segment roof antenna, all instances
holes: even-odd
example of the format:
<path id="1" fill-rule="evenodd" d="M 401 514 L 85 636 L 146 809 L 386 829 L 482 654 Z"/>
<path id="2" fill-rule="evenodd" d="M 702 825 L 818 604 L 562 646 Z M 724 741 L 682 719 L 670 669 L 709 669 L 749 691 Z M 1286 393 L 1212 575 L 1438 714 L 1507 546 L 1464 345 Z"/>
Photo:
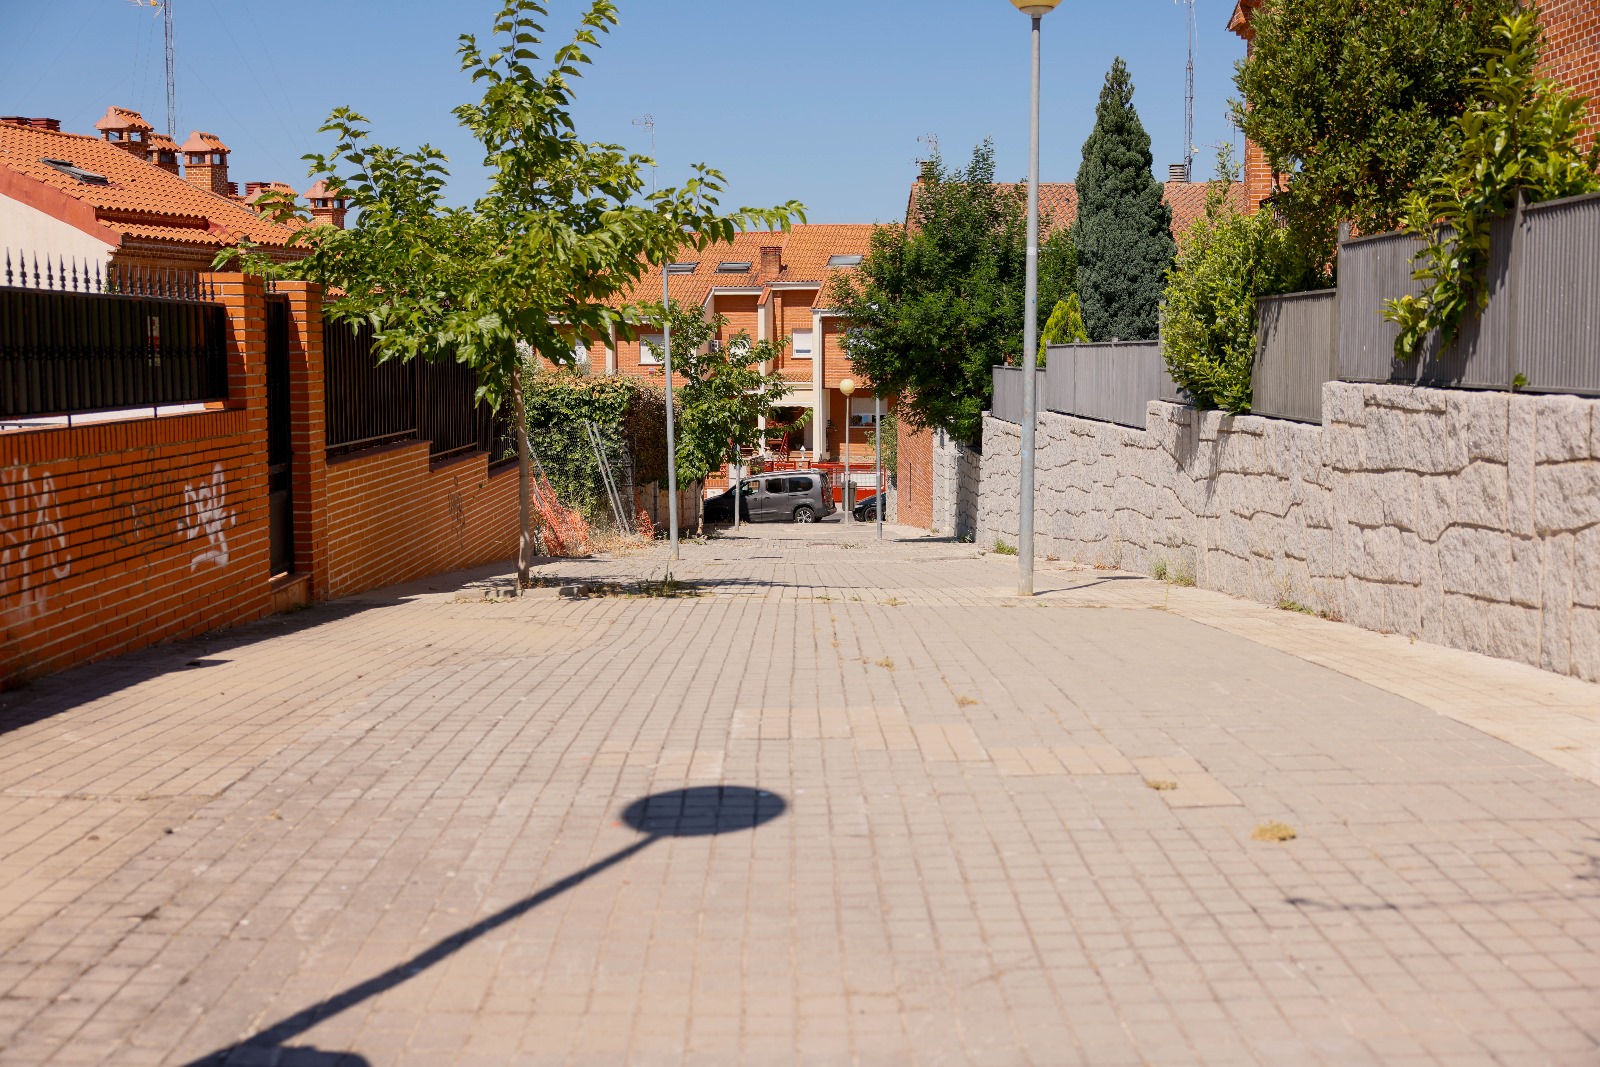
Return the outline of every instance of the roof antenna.
<path id="1" fill-rule="evenodd" d="M 149 7 L 159 11 L 163 22 L 167 124 L 167 135 L 176 140 L 177 125 L 176 117 L 175 61 L 174 31 L 172 9 L 172 0 L 129 0 L 136 7 Z"/>
<path id="2" fill-rule="evenodd" d="M 656 193 L 656 173 L 657 169 L 656 156 L 655 128 L 656 124 L 651 114 L 647 113 L 643 116 L 632 120 L 632 125 L 644 127 L 648 132 L 650 139 L 652 167 L 652 194 Z"/>
<path id="3" fill-rule="evenodd" d="M 1183 161 L 1186 181 L 1193 180 L 1194 135 L 1195 78 L 1196 30 L 1195 0 L 1175 0 L 1187 7 L 1188 55 L 1186 75 L 1184 139 L 1183 144 L 1185 153 Z"/>

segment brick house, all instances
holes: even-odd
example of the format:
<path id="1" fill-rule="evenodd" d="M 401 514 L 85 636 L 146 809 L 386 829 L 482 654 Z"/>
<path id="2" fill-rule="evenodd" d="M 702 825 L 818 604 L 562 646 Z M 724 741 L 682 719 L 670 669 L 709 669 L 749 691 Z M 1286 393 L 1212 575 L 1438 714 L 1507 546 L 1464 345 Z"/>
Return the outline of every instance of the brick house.
<path id="1" fill-rule="evenodd" d="M 1544 61 L 1545 72 L 1578 93 L 1589 98 L 1586 147 L 1594 143 L 1596 131 L 1600 129 L 1600 0 L 1545 0 L 1539 7 L 1548 43 Z M 1277 189 L 1277 180 L 1262 150 L 1247 139 L 1245 146 L 1244 189 L 1249 209 L 1254 210 Z M 1227 28 L 1246 41 L 1248 50 L 1253 48 L 1254 32 L 1251 26 L 1252 15 L 1264 0 L 1237 0 Z"/>
<path id="2" fill-rule="evenodd" d="M 274 258 L 295 259 L 304 253 L 287 244 L 294 231 L 263 219 L 238 192 L 228 173 L 229 148 L 213 134 L 195 131 L 181 146 L 155 131 L 136 111 L 112 106 L 96 125 L 99 137 L 64 133 L 55 119 L 0 117 L 0 243 L 15 256 L 50 258 L 71 263 L 132 268 L 209 270 L 216 252 L 246 237 Z M 277 183 L 251 183 L 252 194 Z"/>
<path id="3" fill-rule="evenodd" d="M 853 373 L 841 342 L 846 323 L 827 298 L 833 278 L 854 268 L 867 251 L 874 226 L 853 224 L 801 224 L 787 232 L 750 232 L 702 251 L 686 250 L 679 259 L 694 270 L 672 275 L 672 300 L 728 318 L 716 342 L 726 343 L 742 332 L 756 340 L 782 339 L 788 343 L 781 359 L 770 368 L 791 383 L 790 402 L 782 405 L 780 418 L 787 422 L 810 410 L 811 422 L 793 435 L 788 446 L 809 461 L 838 460 L 842 454 L 845 420 L 850 419 L 852 462 L 868 462 L 872 452 L 866 436 L 874 421 L 872 385 Z M 612 338 L 605 342 L 605 373 L 631 375 L 659 381 L 664 373 L 642 341 Z M 661 301 L 662 270 L 655 266 L 627 296 L 627 302 Z M 859 386 L 848 402 L 837 387 L 848 376 Z M 660 333 L 645 331 L 641 338 L 660 345 Z"/>

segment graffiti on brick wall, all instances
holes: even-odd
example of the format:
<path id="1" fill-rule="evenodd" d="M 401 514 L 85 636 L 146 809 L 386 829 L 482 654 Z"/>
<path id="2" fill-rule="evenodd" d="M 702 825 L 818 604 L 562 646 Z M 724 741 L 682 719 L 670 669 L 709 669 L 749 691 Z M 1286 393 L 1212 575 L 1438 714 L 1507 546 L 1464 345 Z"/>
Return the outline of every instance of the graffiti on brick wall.
<path id="1" fill-rule="evenodd" d="M 191 571 L 207 564 L 225 566 L 230 562 L 227 532 L 235 523 L 234 513 L 226 505 L 226 485 L 223 464 L 215 463 L 210 478 L 185 485 L 183 493 L 186 507 L 187 537 L 192 540 L 203 539 L 204 544 L 191 560 Z"/>
<path id="2" fill-rule="evenodd" d="M 450 521 L 454 528 L 458 539 L 464 538 L 466 534 L 468 523 L 463 497 L 460 486 L 460 479 L 458 475 L 454 481 L 454 488 L 447 498 L 447 505 Z"/>
<path id="3" fill-rule="evenodd" d="M 116 481 L 110 491 L 109 500 L 112 513 L 111 540 L 119 545 L 140 544 L 149 551 L 176 547 L 185 540 L 183 508 L 176 486 L 167 478 L 167 472 L 153 466 L 146 466 Z"/>
<path id="4" fill-rule="evenodd" d="M 5 606 L 1 614 L 8 625 L 33 618 L 44 611 L 52 582 L 64 580 L 71 574 L 71 558 L 53 478 L 48 474 L 36 479 L 25 469 L 21 480 L 6 491 L 0 516 L 0 590 Z"/>

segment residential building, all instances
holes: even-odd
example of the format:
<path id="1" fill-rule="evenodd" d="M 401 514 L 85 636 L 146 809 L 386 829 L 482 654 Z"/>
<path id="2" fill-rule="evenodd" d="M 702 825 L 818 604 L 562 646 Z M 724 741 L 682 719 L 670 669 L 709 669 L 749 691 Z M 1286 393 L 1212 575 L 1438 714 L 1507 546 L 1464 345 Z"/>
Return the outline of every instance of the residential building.
<path id="1" fill-rule="evenodd" d="M 99 137 L 65 133 L 53 118 L 0 117 L 0 269 L 3 284 L 4 256 L 46 259 L 89 267 L 207 270 L 219 251 L 246 238 L 275 259 L 297 259 L 304 252 L 287 244 L 294 230 L 267 221 L 249 207 L 228 177 L 229 148 L 215 135 L 195 131 L 181 147 L 154 131 L 136 111 L 112 106 L 96 125 Z M 253 190 L 275 184 L 252 182 Z"/>
<path id="2" fill-rule="evenodd" d="M 875 397 L 871 384 L 851 369 L 842 341 L 848 324 L 829 296 L 833 280 L 854 270 L 868 250 L 874 225 L 802 224 L 784 232 L 751 232 L 703 250 L 687 250 L 678 258 L 693 270 L 671 275 L 673 302 L 702 307 L 708 315 L 722 315 L 728 320 L 713 343 L 727 344 L 742 332 L 753 340 L 783 340 L 784 353 L 770 368 L 792 385 L 787 401 L 780 405 L 778 419 L 787 424 L 809 411 L 812 419 L 788 438 L 787 449 L 811 461 L 841 460 L 848 421 L 852 462 L 870 462 Z M 660 333 L 647 331 L 637 340 L 612 339 L 606 344 L 605 371 L 661 380 L 663 371 L 645 340 L 660 346 Z M 626 297 L 629 303 L 661 301 L 662 275 L 659 265 L 648 272 Z M 858 383 L 853 396 L 847 399 L 838 389 L 845 377 Z M 892 401 L 884 398 L 885 413 Z"/>

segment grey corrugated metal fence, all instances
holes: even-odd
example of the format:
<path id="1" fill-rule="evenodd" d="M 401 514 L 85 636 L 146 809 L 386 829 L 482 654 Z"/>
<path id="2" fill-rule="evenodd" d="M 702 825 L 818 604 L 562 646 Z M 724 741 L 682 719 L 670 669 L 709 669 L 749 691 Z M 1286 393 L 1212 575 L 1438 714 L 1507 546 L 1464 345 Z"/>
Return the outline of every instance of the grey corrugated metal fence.
<path id="1" fill-rule="evenodd" d="M 1337 328 L 1338 290 L 1328 289 L 1258 299 L 1257 351 L 1252 376 L 1252 413 L 1306 422 L 1321 422 L 1323 383 L 1337 377 Z"/>
<path id="2" fill-rule="evenodd" d="M 1407 294 L 1420 295 L 1423 286 L 1411 277 L 1422 241 L 1405 235 L 1393 234 L 1344 242 L 1340 248 L 1338 377 L 1349 382 L 1389 382 L 1510 390 L 1521 373 L 1527 390 L 1600 394 L 1600 194 L 1530 206 L 1494 222 L 1487 280 L 1490 302 L 1481 316 L 1468 316 L 1456 341 L 1442 352 L 1434 339 L 1416 359 L 1401 362 L 1392 355 L 1398 327 L 1380 317 L 1384 300 Z"/>
<path id="3" fill-rule="evenodd" d="M 1583 196 L 1531 206 L 1524 210 L 1517 278 L 1517 314 L 1513 357 L 1530 390 L 1600 394 L 1600 196 Z"/>
<path id="4" fill-rule="evenodd" d="M 1048 347 L 1045 409 L 1142 429 L 1145 425 L 1148 402 L 1160 399 L 1177 400 L 1177 390 L 1168 372 L 1159 341 L 1060 345 Z"/>
<path id="5" fill-rule="evenodd" d="M 1022 386 L 1021 367 L 995 366 L 993 370 L 993 396 L 991 412 L 994 418 L 1020 425 L 1022 412 Z M 1041 411 L 1045 408 L 1046 373 L 1038 370 L 1036 382 L 1036 403 Z"/>

